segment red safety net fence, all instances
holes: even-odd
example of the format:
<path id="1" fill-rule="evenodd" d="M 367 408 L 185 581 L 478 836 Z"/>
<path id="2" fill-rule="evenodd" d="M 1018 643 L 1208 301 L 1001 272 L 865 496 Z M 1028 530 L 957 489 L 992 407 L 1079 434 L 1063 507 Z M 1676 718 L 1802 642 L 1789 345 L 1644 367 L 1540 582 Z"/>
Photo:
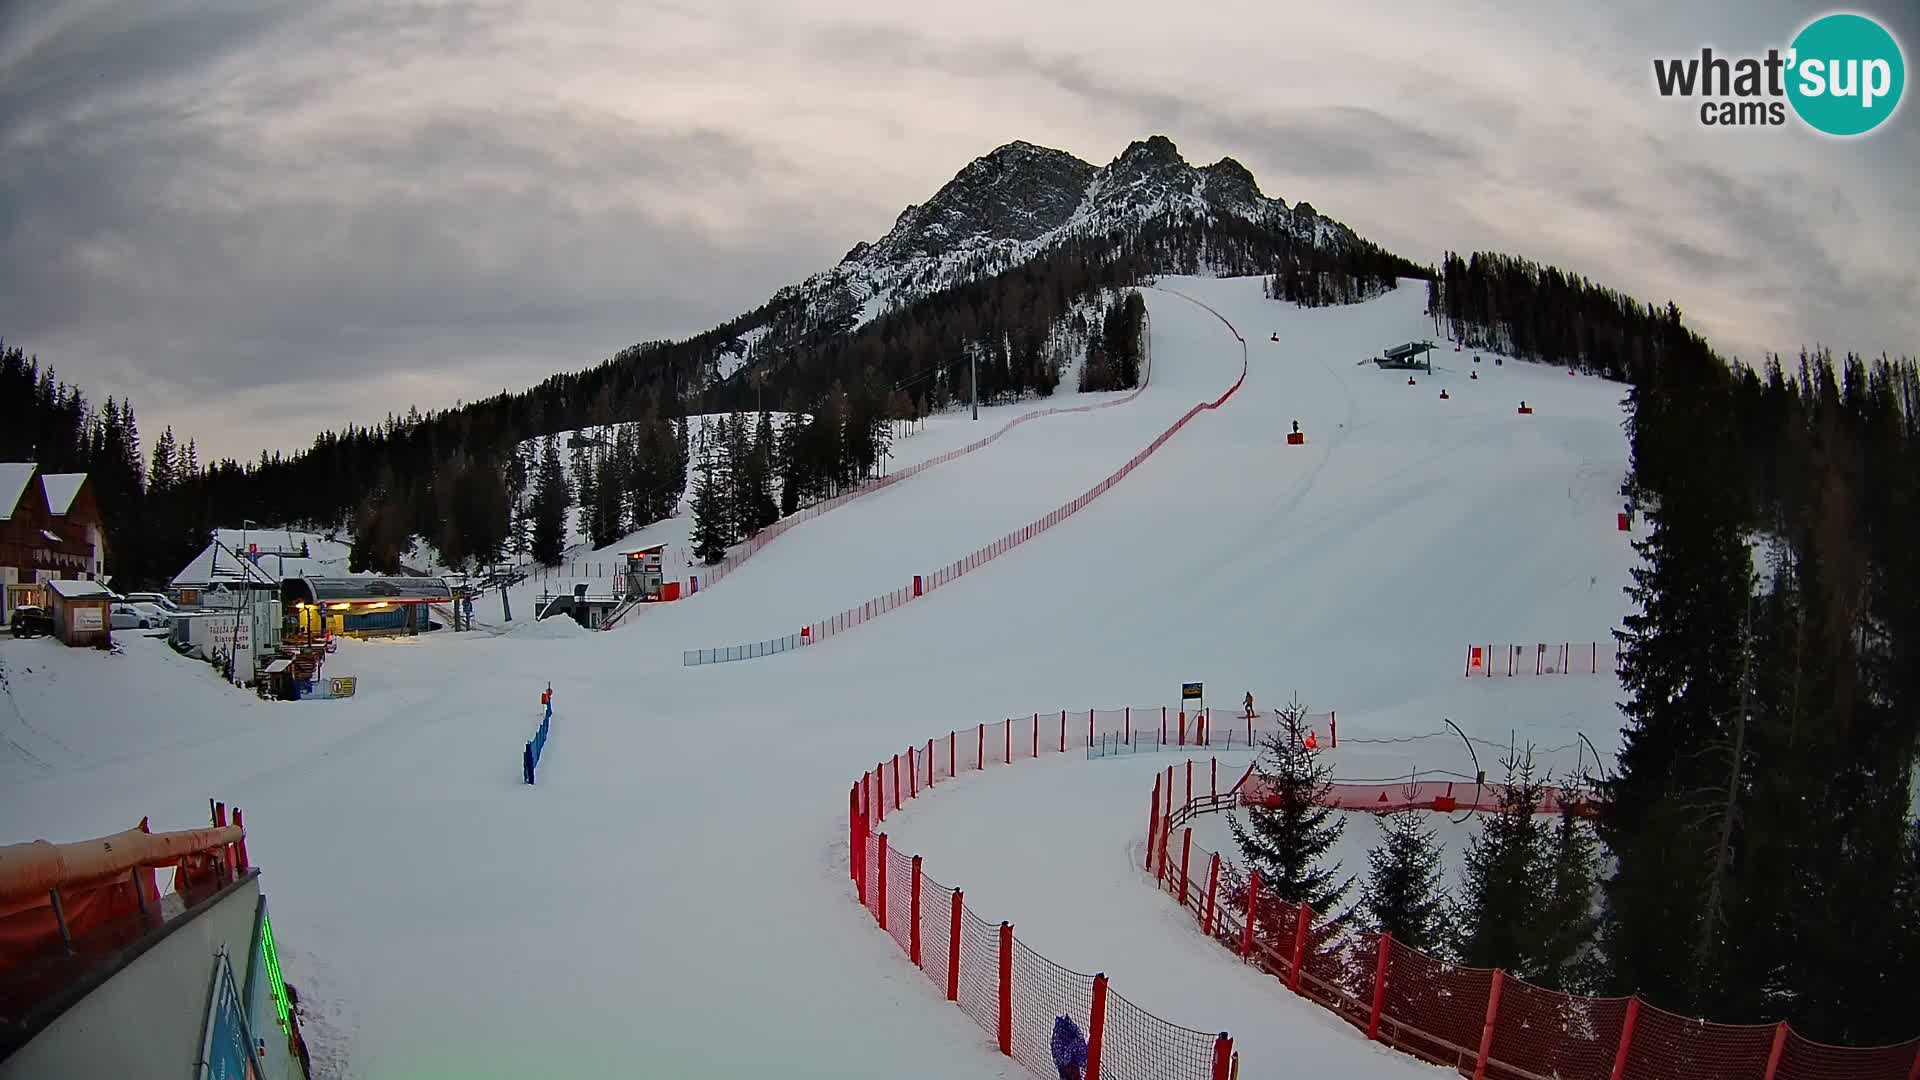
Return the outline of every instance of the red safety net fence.
<path id="1" fill-rule="evenodd" d="M 937 737 L 877 764 L 855 783 L 849 793 L 849 870 L 860 901 L 934 987 L 973 1019 L 1003 1053 L 1039 1077 L 1057 1077 L 1051 1051 L 1056 1017 L 1069 1017 L 1088 1041 L 1085 1080 L 1228 1080 L 1237 1068 L 1230 1037 L 1173 1024 L 1137 1006 L 1111 988 L 1105 975 L 1072 971 L 1036 953 L 1016 938 L 1011 924 L 983 918 L 966 905 L 963 893 L 928 876 L 921 857 L 891 850 L 883 819 L 920 794 L 967 773 L 1051 754 L 1083 752 L 1098 730 L 1080 726 L 1094 723 L 1097 710 L 1034 714 Z"/>
<path id="2" fill-rule="evenodd" d="M 1836 1047 L 1801 1038 L 1785 1023 L 1758 1025 L 1719 1024 L 1678 1016 L 1633 997 L 1589 998 L 1536 987 L 1499 970 L 1461 967 L 1404 945 L 1389 935 L 1330 925 L 1310 909 L 1262 896 L 1258 875 L 1194 842 L 1189 822 L 1195 816 L 1241 804 L 1242 787 L 1184 797 L 1178 769 L 1158 773 L 1149 818 L 1146 869 L 1156 884 L 1189 911 L 1204 934 L 1354 1026 L 1365 1037 L 1481 1080 L 1920 1080 L 1920 1039 L 1881 1048 Z"/>
<path id="3" fill-rule="evenodd" d="M 683 663 L 688 666 L 761 657 L 820 642 L 894 610 L 981 567 L 1064 522 L 1117 485 L 1202 412 L 1221 408 L 1243 385 L 1247 372 L 1243 340 L 1243 368 L 1237 380 L 1216 399 L 1196 404 L 1112 474 L 1053 511 L 926 575 L 915 575 L 912 582 L 803 627 L 798 633 L 762 641 L 716 648 L 683 650 Z M 1140 390 L 1112 402 L 1042 411 L 1019 418 L 1014 423 L 1039 416 L 1090 411 L 1131 400 Z M 742 561 L 767 541 L 801 519 L 799 514 L 762 532 L 738 558 Z M 877 488 L 874 484 L 842 497 L 851 498 Z M 910 468 L 889 479 L 892 483 L 916 471 Z M 725 575 L 708 572 L 708 579 L 715 582 Z M 731 558 L 715 567 L 726 567 Z"/>

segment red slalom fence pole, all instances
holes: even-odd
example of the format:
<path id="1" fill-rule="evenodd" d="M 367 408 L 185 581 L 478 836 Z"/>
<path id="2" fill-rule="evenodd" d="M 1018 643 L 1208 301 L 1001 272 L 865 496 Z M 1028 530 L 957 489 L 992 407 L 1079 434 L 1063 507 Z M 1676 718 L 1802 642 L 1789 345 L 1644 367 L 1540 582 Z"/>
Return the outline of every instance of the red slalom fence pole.
<path id="1" fill-rule="evenodd" d="M 1382 1014 L 1388 973 L 1388 968 L 1391 946 L 1391 934 L 1382 933 L 1379 939 L 1374 988 L 1371 1006 L 1371 1011 L 1367 1034 L 1369 1041 L 1378 1041 L 1378 1031 Z"/>
<path id="2" fill-rule="evenodd" d="M 1038 716 L 1037 711 L 1032 718 L 1032 725 L 1033 756 L 1036 760 L 1039 756 L 1040 738 Z"/>
<path id="3" fill-rule="evenodd" d="M 1005 755 L 1005 764 L 1011 764 L 1013 760 L 1011 754 L 1011 740 L 1013 728 L 1013 721 L 1010 719 L 1004 721 Z"/>
<path id="4" fill-rule="evenodd" d="M 1473 1080 L 1484 1080 L 1498 1013 L 1498 1008 L 1504 980 L 1504 970 L 1496 969 L 1493 975 L 1488 1005 L 1473 1076 Z"/>
<path id="5" fill-rule="evenodd" d="M 897 811 L 901 809 L 900 782 L 900 762 L 899 755 L 895 754 L 892 760 L 894 788 L 894 809 Z"/>
<path id="6" fill-rule="evenodd" d="M 1124 732 L 1123 741 L 1131 746 L 1131 712 L 1130 705 L 1124 708 Z"/>
<path id="7" fill-rule="evenodd" d="M 1211 799 L 1217 799 L 1218 795 L 1218 766 L 1217 757 L 1210 759 L 1210 787 L 1209 794 Z"/>
<path id="8" fill-rule="evenodd" d="M 1623 1080 L 1640 1006 L 1640 1000 L 1636 994 L 1629 999 L 1621 1036 L 1609 1080 Z M 1916 1072 L 1920 1074 L 1920 1056 L 1916 1056 Z"/>
<path id="9" fill-rule="evenodd" d="M 1337 710 L 1331 710 L 1329 715 L 1330 717 L 1330 748 L 1337 748 L 1338 744 L 1337 727 Z"/>
<path id="10" fill-rule="evenodd" d="M 879 797 L 876 802 L 879 812 L 877 816 L 878 821 L 884 822 L 886 810 L 886 803 L 884 777 L 884 761 L 876 766 L 874 777 L 875 786 Z"/>
<path id="11" fill-rule="evenodd" d="M 999 999 L 998 1036 L 1000 1049 L 1003 1055 L 1012 1057 L 1012 1033 L 1013 929 L 1010 923 L 1002 922 L 999 929 L 1000 946 L 999 965 Z"/>
<path id="12" fill-rule="evenodd" d="M 962 929 L 964 910 L 963 891 L 957 888 L 952 891 L 949 931 L 946 996 L 949 1001 L 957 1001 L 961 957 Z"/>
<path id="13" fill-rule="evenodd" d="M 1108 992 L 1108 978 L 1103 972 L 1094 977 L 1088 1039 L 1088 1054 L 1086 1070 L 1086 1080 L 1099 1080 L 1101 1072 L 1101 1062 L 1103 1049 L 1106 1007 Z"/>
<path id="14" fill-rule="evenodd" d="M 1186 763 L 1186 793 L 1185 806 L 1190 807 L 1193 800 L 1193 762 L 1190 757 Z"/>
<path id="15" fill-rule="evenodd" d="M 1211 1080 L 1229 1080 L 1232 1057 L 1232 1040 L 1226 1032 L 1221 1032 L 1216 1040 L 1212 1065 Z"/>
<path id="16" fill-rule="evenodd" d="M 917 798 L 917 764 L 915 756 L 915 748 L 910 747 L 908 751 L 909 793 L 909 798 Z"/>
<path id="17" fill-rule="evenodd" d="M 911 866 L 910 933 L 910 959 L 915 967 L 922 967 L 921 929 L 922 855 L 913 855 Z"/>
<path id="18" fill-rule="evenodd" d="M 982 723 L 978 728 L 977 769 L 984 770 L 984 724 Z"/>
<path id="19" fill-rule="evenodd" d="M 950 778 L 957 776 L 957 768 L 956 743 L 957 731 L 950 731 L 949 742 L 949 756 Z"/>
<path id="20" fill-rule="evenodd" d="M 1161 706 L 1161 712 L 1160 735 L 1159 739 L 1160 745 L 1166 745 L 1167 741 L 1167 710 L 1165 706 Z"/>

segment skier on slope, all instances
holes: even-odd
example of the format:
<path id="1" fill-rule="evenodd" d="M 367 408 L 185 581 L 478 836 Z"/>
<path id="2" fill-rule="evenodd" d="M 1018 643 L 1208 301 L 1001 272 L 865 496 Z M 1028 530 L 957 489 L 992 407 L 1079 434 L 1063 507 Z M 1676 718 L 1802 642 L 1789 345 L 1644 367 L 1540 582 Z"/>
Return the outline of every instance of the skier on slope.
<path id="1" fill-rule="evenodd" d="M 1063 1015 L 1056 1018 L 1051 1043 L 1051 1052 L 1060 1080 L 1081 1080 L 1087 1061 L 1089 1050 L 1086 1040 L 1072 1019 Z"/>
<path id="2" fill-rule="evenodd" d="M 1254 704 L 1254 698 L 1250 690 L 1248 691 L 1243 701 L 1245 718 L 1252 719 L 1256 716 Z"/>

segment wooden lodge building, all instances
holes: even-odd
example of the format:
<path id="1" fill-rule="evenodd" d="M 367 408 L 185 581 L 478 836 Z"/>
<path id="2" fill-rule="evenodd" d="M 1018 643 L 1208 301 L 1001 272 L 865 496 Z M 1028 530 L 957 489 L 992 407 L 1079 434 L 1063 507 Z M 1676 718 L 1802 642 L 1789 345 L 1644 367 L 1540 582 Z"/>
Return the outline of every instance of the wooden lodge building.
<path id="1" fill-rule="evenodd" d="M 84 473 L 42 473 L 34 463 L 0 462 L 0 625 L 9 620 L 15 608 L 26 605 L 46 607 L 49 601 L 45 583 L 54 580 L 98 580 L 104 573 L 106 549 L 103 524 L 88 476 Z"/>

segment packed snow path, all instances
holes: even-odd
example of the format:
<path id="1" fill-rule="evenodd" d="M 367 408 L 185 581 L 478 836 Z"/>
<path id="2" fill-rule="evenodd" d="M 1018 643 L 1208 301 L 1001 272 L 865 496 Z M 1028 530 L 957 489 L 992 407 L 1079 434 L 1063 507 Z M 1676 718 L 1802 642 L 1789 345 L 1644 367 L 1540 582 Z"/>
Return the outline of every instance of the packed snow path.
<path id="1" fill-rule="evenodd" d="M 715 592 L 608 634 L 451 635 L 341 648 L 328 673 L 359 676 L 358 696 L 339 702 L 257 703 L 143 638 L 114 658 L 36 641 L 0 641 L 12 697 L 33 730 L 9 727 L 39 760 L 0 764 L 0 815 L 8 840 L 97 836 L 151 815 L 157 828 L 197 823 L 211 794 L 244 807 L 292 981 L 325 1023 L 323 1053 L 354 1077 L 597 1075 L 1014 1076 L 968 1019 L 938 996 L 853 901 L 845 870 L 845 792 L 864 767 L 928 736 L 1038 709 L 1174 701 L 1181 680 L 1204 680 L 1212 704 L 1288 695 L 1341 710 L 1342 732 L 1432 732 L 1443 715 L 1483 737 L 1580 729 L 1610 751 L 1616 690 L 1606 678 L 1467 682 L 1458 667 L 1467 641 L 1591 640 L 1617 622 L 1631 553 L 1612 521 L 1625 456 L 1616 385 L 1514 362 L 1467 379 L 1470 355 L 1445 352 L 1418 382 L 1356 363 L 1387 345 L 1432 334 L 1417 284 L 1362 306 L 1306 311 L 1265 300 L 1257 280 L 1163 282 L 1215 307 L 1242 329 L 1253 355 L 1245 386 L 1077 517 L 938 593 L 818 647 L 754 663 L 681 668 L 680 648 L 764 636 L 940 564 L 1078 493 L 1239 372 L 1239 344 L 1219 321 L 1179 297 L 1152 290 L 1154 385 L 1134 406 L 1032 423 L 975 456 L 795 530 Z M 1166 948 L 1208 948 L 1142 880 L 1138 896 L 1105 896 L 1072 877 L 1068 861 L 1056 889 L 1112 931 L 1083 948 L 1048 911 L 978 895 L 980 911 L 1015 922 L 1029 946 L 1065 964 L 1114 972 L 1116 989 L 1171 1020 L 1203 1029 L 1243 1027 L 1266 1008 L 1347 1077 L 1404 1076 L 1406 1068 L 1269 989 L 1227 972 L 1210 998 L 1130 974 Z M 1020 771 L 1000 789 L 1036 840 L 1112 847 L 1144 818 L 1144 788 L 1111 807 L 1065 805 L 1082 796 Z M 1007 841 L 998 818 L 926 841 L 929 871 L 966 887 L 966 866 Z M 548 681 L 556 687 L 553 731 L 535 788 L 519 783 L 520 753 Z M 1289 1076 L 1294 1064 L 1247 1053 L 1244 1076 Z M 1113 837 L 1075 832 L 1079 814 L 1112 812 Z M 916 813 L 965 809 L 959 784 Z M 59 703 L 36 687 L 51 674 L 69 694 Z M 1297 417 L 1308 444 L 1283 443 Z"/>

